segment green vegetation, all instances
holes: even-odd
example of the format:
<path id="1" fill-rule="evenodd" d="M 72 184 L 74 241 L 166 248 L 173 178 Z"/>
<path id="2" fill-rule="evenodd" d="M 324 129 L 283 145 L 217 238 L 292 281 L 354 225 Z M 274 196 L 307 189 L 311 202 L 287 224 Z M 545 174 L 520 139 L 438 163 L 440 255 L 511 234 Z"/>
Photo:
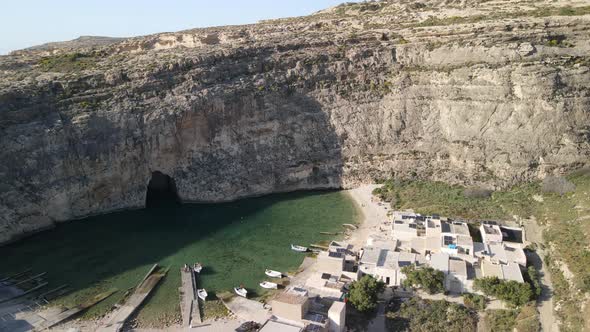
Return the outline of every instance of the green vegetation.
<path id="1" fill-rule="evenodd" d="M 466 307 L 480 311 L 481 311 L 485 310 L 486 306 L 486 297 L 482 295 L 471 293 L 464 293 L 463 296 L 464 303 Z"/>
<path id="2" fill-rule="evenodd" d="M 202 310 L 203 314 L 203 318 L 206 320 L 212 320 L 224 318 L 230 315 L 230 313 L 226 306 L 222 302 L 221 300 L 210 300 L 203 302 L 203 306 Z"/>
<path id="3" fill-rule="evenodd" d="M 520 311 L 516 318 L 516 323 L 515 327 L 518 332 L 536 332 L 540 330 L 539 316 L 536 308 L 534 304 L 530 304 L 523 307 Z"/>
<path id="4" fill-rule="evenodd" d="M 53 56 L 46 57 L 40 60 L 38 64 L 41 70 L 49 72 L 77 72 L 91 68 L 96 64 L 97 60 L 97 56 L 94 54 L 71 53 L 69 54 L 65 54 Z"/>
<path id="5" fill-rule="evenodd" d="M 442 271 L 436 270 L 430 267 L 416 268 L 414 264 L 409 266 L 406 266 L 401 269 L 402 273 L 406 274 L 406 278 L 403 282 L 403 286 L 407 288 L 412 287 L 417 287 L 422 289 L 426 291 L 427 293 L 432 294 L 444 292 L 444 274 Z"/>
<path id="6" fill-rule="evenodd" d="M 504 301 L 508 304 L 515 307 L 523 306 L 533 299 L 533 292 L 529 284 L 525 283 L 521 283 L 511 280 L 508 281 L 500 279 L 496 277 L 485 277 L 474 280 L 474 289 L 481 291 L 488 296 L 492 296 Z"/>
<path id="7" fill-rule="evenodd" d="M 530 210 L 530 204 L 534 203 L 531 193 L 539 186 L 531 185 L 515 188 L 510 191 L 482 194 L 486 190 L 477 188 L 466 188 L 459 186 L 455 186 L 440 182 L 425 181 L 419 180 L 412 181 L 392 180 L 386 180 L 381 188 L 376 188 L 373 193 L 386 202 L 390 202 L 392 207 L 396 209 L 413 209 L 420 213 L 428 214 L 437 213 L 442 215 L 474 219 L 507 219 L 517 212 L 523 211 L 526 215 Z"/>
<path id="8" fill-rule="evenodd" d="M 184 263 L 204 262 L 205 268 L 198 285 L 207 289 L 211 297 L 222 297 L 221 292 L 243 283 L 255 298 L 264 298 L 266 292 L 257 285 L 265 277 L 264 270 L 269 267 L 282 271 L 292 271 L 301 265 L 304 256 L 289 249 L 291 243 L 309 244 L 318 242 L 332 236 L 321 235 L 318 231 L 336 232 L 342 229 L 342 223 L 355 223 L 357 214 L 354 204 L 345 192 L 304 192 L 261 197 L 220 204 L 178 204 L 174 201 L 145 209 L 117 212 L 88 218 L 82 221 L 60 224 L 53 230 L 36 235 L 33 241 L 20 241 L 0 248 L 0 275 L 9 275 L 31 268 L 36 272 L 47 272 L 47 280 L 51 289 L 67 283 L 72 292 L 52 302 L 52 305 L 74 306 L 112 288 L 121 290 L 85 312 L 80 318 L 85 319 L 101 317 L 121 299 L 127 290 L 137 285 L 154 263 L 170 268 L 169 272 L 137 313 L 138 325 L 148 328 L 162 328 L 168 322 L 175 323 L 180 313 L 178 289 L 181 283 L 179 270 Z M 203 313 L 214 316 L 220 311 L 210 308 L 208 302 Z M 261 229 L 266 229 L 265 234 L 261 237 Z"/>
<path id="9" fill-rule="evenodd" d="M 557 313 L 561 321 L 563 331 L 583 331 L 586 316 L 590 317 L 590 310 L 585 313 L 580 309 L 590 291 L 590 221 L 590 170 L 584 169 L 573 173 L 563 178 L 550 178 L 544 181 L 525 184 L 499 191 L 492 192 L 477 188 L 466 188 L 438 182 L 415 180 L 381 180 L 382 186 L 373 193 L 397 209 L 413 209 L 417 212 L 425 214 L 436 213 L 447 216 L 471 219 L 483 219 L 512 220 L 514 215 L 523 218 L 534 218 L 538 223 L 546 226 L 544 233 L 545 244 L 539 243 L 532 247 L 551 248 L 552 254 L 544 259 L 549 265 L 552 278 Z M 530 270 L 524 276 L 530 284 L 532 294 L 539 294 L 538 272 Z M 561 270 L 563 264 L 572 272 L 572 279 L 568 281 Z M 531 220 L 524 222 L 536 222 Z"/>
<path id="10" fill-rule="evenodd" d="M 539 273 L 535 267 L 531 265 L 532 266 L 528 266 L 526 274 L 523 274 L 525 281 L 530 285 L 532 290 L 535 297 L 539 297 L 541 295 L 542 287 L 541 289 L 540 277 Z"/>
<path id="11" fill-rule="evenodd" d="M 368 312 L 374 310 L 377 306 L 378 296 L 385 288 L 385 284 L 368 275 L 364 275 L 360 280 L 354 282 L 350 285 L 349 300 L 352 305 L 360 312 Z"/>
<path id="12" fill-rule="evenodd" d="M 418 298 L 413 298 L 403 303 L 402 303 L 398 310 L 389 311 L 386 315 L 388 319 L 386 323 L 389 331 L 433 332 L 462 331 L 476 331 L 477 319 L 475 313 L 463 306 L 445 301 L 438 301 L 422 300 Z"/>
<path id="13" fill-rule="evenodd" d="M 489 331 L 500 332 L 512 332 L 516 323 L 516 318 L 519 313 L 515 310 L 487 310 L 485 318 L 486 324 Z"/>

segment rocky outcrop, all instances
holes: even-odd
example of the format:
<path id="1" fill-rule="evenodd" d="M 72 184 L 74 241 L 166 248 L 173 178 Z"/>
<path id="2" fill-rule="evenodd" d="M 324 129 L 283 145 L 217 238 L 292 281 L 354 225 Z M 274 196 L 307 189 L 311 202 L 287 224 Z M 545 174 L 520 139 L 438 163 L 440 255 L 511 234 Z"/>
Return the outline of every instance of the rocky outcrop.
<path id="1" fill-rule="evenodd" d="M 443 5 L 433 2 L 381 2 L 341 6 L 307 17 L 262 22 L 256 25 L 199 29 L 134 38 L 105 45 L 75 45 L 49 55 L 33 49 L 0 58 L 0 243 L 59 222 L 114 210 L 143 207 L 152 172 L 159 171 L 174 179 L 179 196 L 183 201 L 216 202 L 269 193 L 303 189 L 349 187 L 385 176 L 418 177 L 472 185 L 505 186 L 584 166 L 590 158 L 590 11 L 588 7 L 564 7 L 567 2 L 507 3 L 465 1 Z"/>

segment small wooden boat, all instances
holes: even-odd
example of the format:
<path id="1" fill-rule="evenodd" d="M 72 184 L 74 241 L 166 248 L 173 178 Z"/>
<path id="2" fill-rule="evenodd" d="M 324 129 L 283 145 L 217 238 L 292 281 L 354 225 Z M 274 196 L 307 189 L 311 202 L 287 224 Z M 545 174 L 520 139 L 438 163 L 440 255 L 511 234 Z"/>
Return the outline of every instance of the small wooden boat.
<path id="1" fill-rule="evenodd" d="M 342 224 L 342 226 L 347 228 L 355 230 L 359 228 L 355 225 L 351 224 Z"/>
<path id="2" fill-rule="evenodd" d="M 196 263 L 195 265 L 194 263 L 193 271 L 198 274 L 199 273 L 201 272 L 203 267 L 200 263 Z"/>
<path id="3" fill-rule="evenodd" d="M 291 249 L 298 252 L 307 252 L 309 248 L 301 246 L 297 245 L 291 244 Z"/>
<path id="4" fill-rule="evenodd" d="M 202 300 L 205 301 L 208 295 L 207 291 L 204 289 L 198 289 L 197 292 L 198 297 Z"/>
<path id="5" fill-rule="evenodd" d="M 280 278 L 282 277 L 282 273 L 281 272 L 268 269 L 266 269 L 265 272 L 266 275 L 273 278 Z"/>
<path id="6" fill-rule="evenodd" d="M 247 290 L 243 287 L 234 287 L 234 291 L 236 294 L 245 298 L 247 297 Z"/>
<path id="7" fill-rule="evenodd" d="M 278 287 L 279 286 L 275 283 L 266 281 L 264 281 L 259 284 L 262 288 L 271 289 L 277 289 Z"/>

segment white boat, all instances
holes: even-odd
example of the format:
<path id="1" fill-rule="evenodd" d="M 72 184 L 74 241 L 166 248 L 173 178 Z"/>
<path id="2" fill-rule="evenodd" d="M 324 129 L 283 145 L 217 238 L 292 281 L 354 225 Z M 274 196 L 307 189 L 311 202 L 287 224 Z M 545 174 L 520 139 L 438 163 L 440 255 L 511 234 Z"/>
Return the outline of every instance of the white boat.
<path id="1" fill-rule="evenodd" d="M 297 245 L 291 244 L 291 249 L 295 251 L 302 252 L 307 252 L 309 248 L 301 246 Z"/>
<path id="2" fill-rule="evenodd" d="M 202 300 L 205 301 L 208 295 L 207 291 L 204 289 L 198 289 L 197 292 L 198 297 Z"/>
<path id="3" fill-rule="evenodd" d="M 266 281 L 264 281 L 259 284 L 262 288 L 271 289 L 277 289 L 278 287 L 279 286 L 275 283 Z"/>
<path id="4" fill-rule="evenodd" d="M 234 287 L 234 292 L 238 295 L 246 298 L 247 296 L 247 290 L 245 288 L 241 287 Z"/>
<path id="5" fill-rule="evenodd" d="M 268 269 L 266 269 L 265 272 L 266 275 L 273 278 L 280 278 L 282 277 L 282 273 L 281 272 Z"/>
<path id="6" fill-rule="evenodd" d="M 203 267 L 202 266 L 200 263 L 196 263 L 193 268 L 193 270 L 195 273 L 199 273 L 201 272 Z"/>

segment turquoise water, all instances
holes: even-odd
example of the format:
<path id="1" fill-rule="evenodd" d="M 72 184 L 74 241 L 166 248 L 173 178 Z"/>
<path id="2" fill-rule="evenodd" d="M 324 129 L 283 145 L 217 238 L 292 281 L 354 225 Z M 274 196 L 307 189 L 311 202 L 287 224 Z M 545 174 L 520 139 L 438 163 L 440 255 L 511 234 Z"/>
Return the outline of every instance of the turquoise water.
<path id="1" fill-rule="evenodd" d="M 264 270 L 269 268 L 286 272 L 296 270 L 305 255 L 290 250 L 291 243 L 304 245 L 330 239 L 330 236 L 320 235 L 320 231 L 339 231 L 342 223 L 355 223 L 359 214 L 350 197 L 345 192 L 309 192 L 273 195 L 223 204 L 180 204 L 168 203 L 146 209 L 114 213 L 63 224 L 53 230 L 39 234 L 16 244 L 0 248 L 0 275 L 18 272 L 30 267 L 39 272 L 47 271 L 51 288 L 67 283 L 75 291 L 57 301 L 69 305 L 79 303 L 102 291 L 115 287 L 123 290 L 87 312 L 87 316 L 100 315 L 123 296 L 124 291 L 136 285 L 154 262 L 171 269 L 138 317 L 147 321 L 157 321 L 178 316 L 179 306 L 180 267 L 185 263 L 202 262 L 205 268 L 200 279 L 203 287 L 207 288 L 210 294 L 230 290 L 233 286 L 244 284 L 255 297 L 263 292 L 258 283 L 265 279 Z"/>

